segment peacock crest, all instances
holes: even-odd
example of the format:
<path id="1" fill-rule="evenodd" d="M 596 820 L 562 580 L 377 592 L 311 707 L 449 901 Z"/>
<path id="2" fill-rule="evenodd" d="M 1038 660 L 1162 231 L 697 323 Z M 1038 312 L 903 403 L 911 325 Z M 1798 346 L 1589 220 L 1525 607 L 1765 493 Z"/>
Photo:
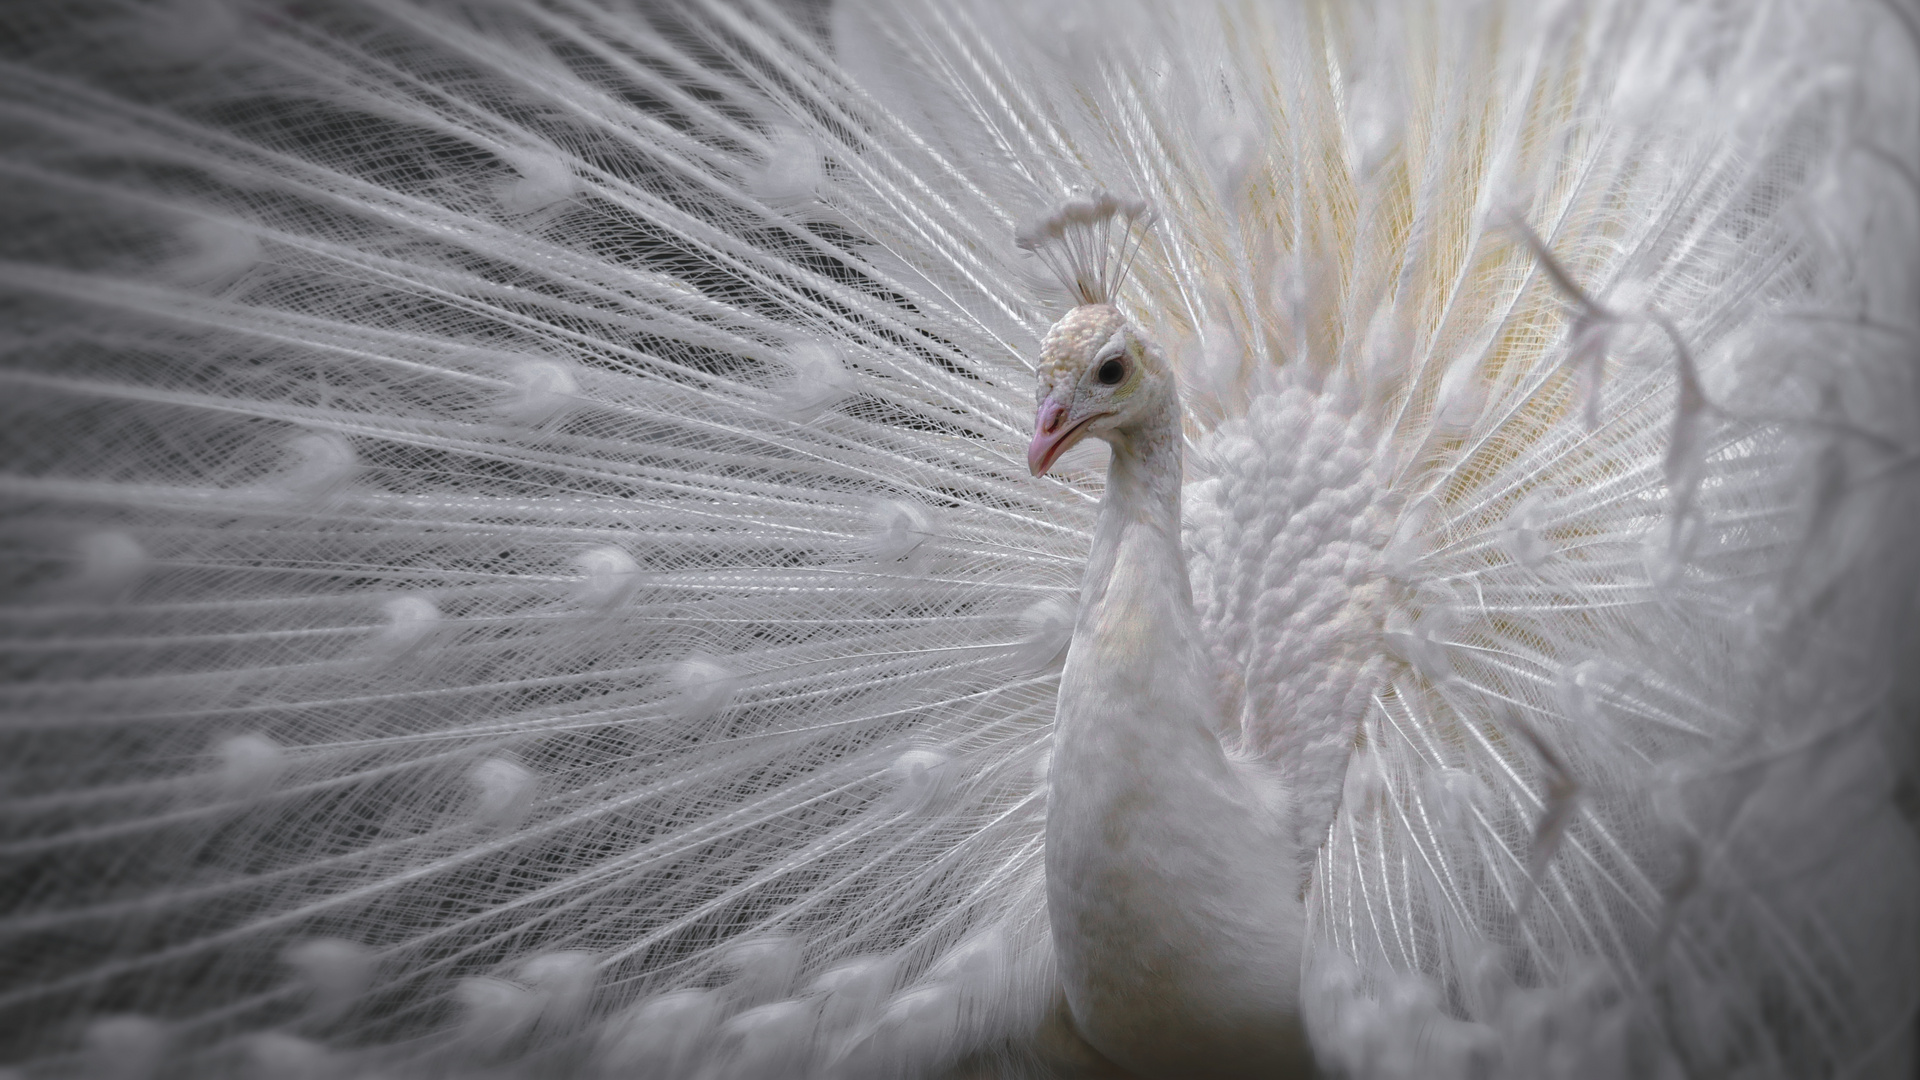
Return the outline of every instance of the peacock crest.
<path id="1" fill-rule="evenodd" d="M 1068 198 L 1046 214 L 1022 227 L 1015 235 L 1018 248 L 1036 255 L 1080 305 L 1111 305 L 1130 275 L 1133 263 L 1151 231 L 1157 216 L 1146 199 L 1101 190 Z"/>

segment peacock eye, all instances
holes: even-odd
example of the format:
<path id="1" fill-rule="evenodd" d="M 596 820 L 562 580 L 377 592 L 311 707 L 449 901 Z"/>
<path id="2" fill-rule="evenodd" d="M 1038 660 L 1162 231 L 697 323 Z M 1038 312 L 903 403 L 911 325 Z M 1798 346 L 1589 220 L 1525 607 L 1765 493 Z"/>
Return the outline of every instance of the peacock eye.
<path id="1" fill-rule="evenodd" d="M 1096 372 L 1096 378 L 1099 383 L 1110 386 L 1120 384 L 1125 374 L 1125 365 L 1120 359 L 1114 358 L 1106 361 L 1100 365 Z"/>

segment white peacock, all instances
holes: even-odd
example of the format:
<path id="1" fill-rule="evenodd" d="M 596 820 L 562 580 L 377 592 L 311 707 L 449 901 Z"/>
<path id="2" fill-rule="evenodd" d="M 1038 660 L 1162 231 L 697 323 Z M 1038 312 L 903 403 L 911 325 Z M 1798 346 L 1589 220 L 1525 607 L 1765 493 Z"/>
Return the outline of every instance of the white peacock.
<path id="1" fill-rule="evenodd" d="M 32 0 L 0 10 L 0 286 L 8 587 L 0 793 L 0 1060 L 33 1077 L 1300 1075 L 1426 1077 L 1907 1075 L 1920 982 L 1912 731 L 1920 399 L 1915 384 L 1919 22 L 1904 0 L 1773 5 L 1494 2 L 1233 4 L 374 2 Z"/>

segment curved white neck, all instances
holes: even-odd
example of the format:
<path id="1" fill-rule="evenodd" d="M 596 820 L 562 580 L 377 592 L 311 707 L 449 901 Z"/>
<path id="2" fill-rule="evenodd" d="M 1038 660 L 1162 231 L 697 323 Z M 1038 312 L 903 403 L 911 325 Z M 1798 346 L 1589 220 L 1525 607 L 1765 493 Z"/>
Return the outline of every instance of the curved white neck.
<path id="1" fill-rule="evenodd" d="M 1106 487 L 1083 581 L 1081 611 L 1087 611 L 1103 602 L 1124 550 L 1131 562 L 1149 558 L 1166 561 L 1153 569 L 1177 581 L 1189 617 L 1192 611 L 1191 590 L 1181 540 L 1181 490 L 1183 479 L 1183 454 L 1177 400 L 1163 406 L 1139 424 L 1109 440 L 1112 449 Z M 1121 543 L 1131 533 L 1135 534 L 1131 546 Z M 1138 572 L 1146 568 L 1134 564 L 1126 572 Z"/>
<path id="2" fill-rule="evenodd" d="M 1298 1018 L 1301 915 L 1288 832 L 1222 751 L 1210 665 L 1195 616 L 1180 531 L 1181 453 L 1178 402 L 1173 400 L 1111 441 L 1114 452 L 1056 712 L 1046 837 L 1049 915 L 1063 990 L 1080 1035 L 1117 1063 L 1141 1076 L 1296 1076 L 1309 1066 Z"/>

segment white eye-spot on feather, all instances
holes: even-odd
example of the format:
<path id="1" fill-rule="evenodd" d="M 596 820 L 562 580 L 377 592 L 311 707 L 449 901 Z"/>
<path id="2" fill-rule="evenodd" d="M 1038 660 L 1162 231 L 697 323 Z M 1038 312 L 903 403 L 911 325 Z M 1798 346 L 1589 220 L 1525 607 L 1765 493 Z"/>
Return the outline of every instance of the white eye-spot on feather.
<path id="1" fill-rule="evenodd" d="M 867 534 L 860 546 L 863 555 L 884 567 L 914 574 L 923 572 L 932 554 L 928 542 L 936 531 L 933 509 L 914 501 L 903 499 L 891 499 L 878 502 L 869 514 Z"/>
<path id="2" fill-rule="evenodd" d="M 839 1063 L 846 1074 L 879 1077 L 909 1075 L 911 1069 L 947 1054 L 959 1039 L 960 1001 L 953 987 L 939 982 L 902 991 L 891 998 L 877 1019 L 853 1041 Z"/>
<path id="3" fill-rule="evenodd" d="M 1455 932 L 1452 948 L 1460 975 L 1459 984 L 1463 995 L 1477 1016 L 1490 1016 L 1498 1012 L 1506 996 L 1513 988 L 1513 979 L 1506 969 L 1501 950 L 1474 932 L 1461 928 Z"/>
<path id="4" fill-rule="evenodd" d="M 1791 626 L 1795 610 L 1792 600 L 1779 587 L 1769 584 L 1756 589 L 1743 606 L 1740 622 L 1743 631 L 1742 636 L 1750 647 L 1763 648 Z M 1920 593 L 1914 600 L 1916 610 L 1920 608 Z"/>
<path id="5" fill-rule="evenodd" d="M 508 385 L 493 410 L 500 418 L 510 423 L 537 428 L 550 422 L 581 401 L 578 381 L 570 365 L 549 358 L 517 357 L 509 362 L 505 375 Z"/>
<path id="6" fill-rule="evenodd" d="M 809 1002 L 788 1000 L 748 1009 L 728 1020 L 719 1031 L 724 1074 L 732 1080 L 782 1080 L 809 1074 L 814 1047 L 815 1019 Z"/>
<path id="7" fill-rule="evenodd" d="M 1402 307 L 1390 303 L 1381 303 L 1370 317 L 1360 351 L 1361 362 L 1366 375 L 1365 384 L 1375 387 L 1385 387 L 1397 385 L 1404 381 L 1404 374 L 1411 351 L 1409 317 Z"/>
<path id="8" fill-rule="evenodd" d="M 410 595 L 387 598 L 381 602 L 380 611 L 383 622 L 370 636 L 366 647 L 371 658 L 376 664 L 388 664 L 411 655 L 428 645 L 443 627 L 443 616 L 436 604 L 426 596 Z"/>
<path id="9" fill-rule="evenodd" d="M 1382 554 L 1382 569 L 1390 577 L 1403 581 L 1416 580 L 1419 560 L 1426 555 L 1429 547 L 1428 531 L 1431 520 L 1438 515 L 1432 501 L 1421 501 L 1407 510 L 1402 516 Z"/>
<path id="10" fill-rule="evenodd" d="M 568 162 L 551 149 L 527 147 L 502 150 L 500 154 L 512 168 L 513 175 L 500 181 L 494 190 L 494 195 L 502 209 L 513 215 L 533 214 L 572 198 L 579 186 L 579 181 Z"/>
<path id="11" fill-rule="evenodd" d="M 96 1019 L 87 1025 L 82 1040 L 85 1075 L 103 1080 L 148 1080 L 158 1073 L 171 1041 L 166 1027 L 156 1019 L 135 1015 L 118 1015 Z"/>
<path id="12" fill-rule="evenodd" d="M 214 751 L 219 761 L 220 788 L 227 796 L 237 798 L 253 797 L 271 790 L 284 774 L 289 763 L 285 749 L 269 737 L 260 733 L 248 733 L 227 738 L 219 742 Z"/>
<path id="13" fill-rule="evenodd" d="M 524 766 L 504 758 L 494 757 L 478 762 L 468 773 L 468 779 L 475 792 L 473 815 L 479 823 L 507 829 L 515 828 L 523 821 L 530 808 L 537 789 L 537 780 L 534 774 Z"/>
<path id="14" fill-rule="evenodd" d="M 99 601 L 112 601 L 124 598 L 149 572 L 153 562 L 144 547 L 129 534 L 114 529 L 84 534 L 75 540 L 77 565 L 74 573 L 62 583 L 61 591 L 77 598 Z"/>
<path id="15" fill-rule="evenodd" d="M 709 1045 L 723 1006 L 723 996 L 712 990 L 674 990 L 641 1002 L 609 1020 L 602 1031 L 597 1056 L 605 1076 L 678 1077 L 694 1074 L 701 1054 Z"/>
<path id="16" fill-rule="evenodd" d="M 1377 753 L 1356 753 L 1346 772 L 1346 799 L 1354 799 L 1355 805 L 1370 805 L 1381 799 L 1391 798 L 1394 787 L 1384 772 L 1384 768 Z"/>
<path id="17" fill-rule="evenodd" d="M 998 926 L 975 932 L 946 952 L 933 966 L 929 973 L 931 979 L 947 983 L 958 989 L 964 998 L 995 994 L 1003 989 L 1006 983 L 1008 960 L 1005 936 Z"/>
<path id="18" fill-rule="evenodd" d="M 1547 519 L 1545 498 L 1538 493 L 1531 493 L 1520 501 L 1508 515 L 1501 531 L 1501 545 L 1513 559 L 1528 570 L 1538 571 L 1556 551 L 1553 543 L 1541 534 Z"/>
<path id="19" fill-rule="evenodd" d="M 281 1032 L 263 1032 L 247 1037 L 244 1054 L 246 1075 L 262 1080 L 325 1080 L 338 1074 L 340 1064 L 325 1047 L 311 1040 Z"/>
<path id="20" fill-rule="evenodd" d="M 1013 654 L 1011 667 L 1019 674 L 1035 674 L 1056 669 L 1063 664 L 1071 643 L 1078 607 L 1072 596 L 1058 594 L 1045 597 L 1027 606 L 1017 620 L 1018 645 Z"/>
<path id="21" fill-rule="evenodd" d="M 1333 1050 L 1365 1046 L 1364 1022 L 1356 1020 L 1357 1005 L 1363 1001 L 1361 973 L 1355 963 L 1337 948 L 1322 944 L 1308 946 L 1302 964 L 1303 999 L 1308 1010 L 1323 1010 L 1333 1016 L 1323 1018 L 1326 1028 L 1338 1031 L 1341 1036 L 1333 1042 Z M 1344 1063 L 1345 1053 L 1335 1063 Z"/>
<path id="22" fill-rule="evenodd" d="M 1607 695 L 1615 689 L 1624 672 L 1617 664 L 1601 658 L 1591 658 L 1566 666 L 1562 671 L 1556 685 L 1561 706 L 1569 717 L 1585 723 L 1604 724 L 1608 721 L 1603 705 Z"/>
<path id="23" fill-rule="evenodd" d="M 1217 107 L 1201 110 L 1200 140 L 1204 153 L 1205 167 L 1217 194 L 1230 205 L 1237 204 L 1248 181 L 1259 166 L 1265 148 L 1261 130 L 1250 118 Z"/>
<path id="24" fill-rule="evenodd" d="M 575 595 L 584 606 L 600 610 L 614 609 L 629 600 L 644 578 L 637 561 L 625 550 L 609 545 L 588 550 L 573 558 L 573 567 L 582 576 Z"/>
<path id="25" fill-rule="evenodd" d="M 1476 361 L 1471 358 L 1463 358 L 1454 362 L 1442 379 L 1434 400 L 1434 425 L 1442 431 L 1458 433 L 1471 429 L 1485 409 L 1488 398 L 1488 388 Z"/>
<path id="26" fill-rule="evenodd" d="M 927 810 L 941 802 L 952 790 L 957 780 L 958 768 L 946 753 L 931 749 L 912 749 L 899 754 L 888 767 L 887 775 L 893 789 L 889 802 L 892 808 L 903 813 Z"/>
<path id="27" fill-rule="evenodd" d="M 808 340 L 795 343 L 776 358 L 776 382 L 766 393 L 765 408 L 770 415 L 800 423 L 812 421 L 853 394 L 855 387 L 854 375 L 839 348 L 829 342 Z"/>
<path id="28" fill-rule="evenodd" d="M 761 937 L 730 943 L 721 954 L 719 969 L 732 976 L 728 992 L 738 1007 L 748 1008 L 785 997 L 793 990 L 801 962 L 799 942 L 787 937 Z"/>
<path id="29" fill-rule="evenodd" d="M 748 190 L 758 198 L 776 208 L 789 209 L 805 206 L 813 201 L 824 174 L 821 149 L 812 137 L 796 129 L 787 129 L 779 132 L 770 139 L 757 164 L 746 177 Z"/>
<path id="30" fill-rule="evenodd" d="M 891 956 L 865 956 L 842 961 L 818 976 L 808 987 L 808 993 L 818 998 L 817 1013 L 822 1030 L 830 1034 L 845 1032 L 870 1019 L 885 999 L 896 977 L 897 965 Z"/>
<path id="31" fill-rule="evenodd" d="M 1699 520 L 1693 513 L 1682 510 L 1668 515 L 1649 529 L 1641 544 L 1641 561 L 1647 580 L 1657 587 L 1664 589 L 1677 585 L 1686 577 L 1693 548 L 1701 531 Z"/>
<path id="32" fill-rule="evenodd" d="M 694 656 L 678 662 L 668 669 L 664 681 L 670 691 L 664 707 L 681 721 L 695 723 L 711 719 L 730 705 L 739 688 L 739 678 L 730 668 L 708 657 Z"/>
<path id="33" fill-rule="evenodd" d="M 1242 396 L 1241 386 L 1247 371 L 1247 352 L 1241 336 L 1229 321 L 1217 318 L 1207 321 L 1194 341 L 1190 355 L 1197 357 L 1197 362 L 1182 368 L 1185 395 L 1199 404 L 1205 404 L 1225 415 Z M 1102 440 L 1082 440 L 1103 444 Z"/>
<path id="34" fill-rule="evenodd" d="M 517 977 L 543 995 L 542 1018 L 546 1023 L 571 1024 L 584 1016 L 591 1001 L 599 969 L 594 954 L 579 950 L 566 950 L 537 955 L 522 962 L 517 969 Z"/>
<path id="35" fill-rule="evenodd" d="M 1397 98 L 1397 88 L 1382 73 L 1358 78 L 1347 84 L 1349 137 L 1356 174 L 1370 178 L 1388 159 L 1400 145 L 1404 136 L 1404 111 Z"/>
<path id="36" fill-rule="evenodd" d="M 263 250 L 262 241 L 255 232 L 238 223 L 218 219 L 202 218 L 189 221 L 180 228 L 178 252 L 160 267 L 161 276 L 170 283 L 199 292 L 217 292 L 232 284 L 260 262 Z"/>
<path id="37" fill-rule="evenodd" d="M 1475 808 L 1490 805 L 1491 793 L 1480 778 L 1468 770 L 1450 767 L 1425 772 L 1422 777 L 1423 795 L 1430 810 L 1453 836 L 1465 836 Z"/>
<path id="38" fill-rule="evenodd" d="M 321 1021 L 337 1017 L 352 1007 L 370 989 L 377 966 L 377 957 L 367 946 L 340 938 L 317 938 L 295 944 L 282 953 L 281 960 L 295 972 L 296 980 L 305 986 L 308 994 L 308 1007 Z"/>
<path id="39" fill-rule="evenodd" d="M 545 998 L 536 992 L 506 980 L 489 976 L 475 976 L 462 979 L 454 988 L 454 997 L 464 1011 L 457 1031 L 459 1039 L 477 1053 L 497 1053 L 513 1040 L 526 1033 L 539 1018 Z"/>
<path id="40" fill-rule="evenodd" d="M 1453 679 L 1454 672 L 1445 635 L 1453 622 L 1449 604 L 1431 601 L 1417 616 L 1401 605 L 1390 610 L 1384 622 L 1383 637 L 1389 651 L 1410 665 L 1423 677 L 1434 683 L 1443 683 Z"/>
<path id="41" fill-rule="evenodd" d="M 281 468 L 263 482 L 264 486 L 283 496 L 304 499 L 319 498 L 337 491 L 351 480 L 358 468 L 357 457 L 349 440 L 337 433 L 308 431 L 295 434 L 287 440 Z"/>

